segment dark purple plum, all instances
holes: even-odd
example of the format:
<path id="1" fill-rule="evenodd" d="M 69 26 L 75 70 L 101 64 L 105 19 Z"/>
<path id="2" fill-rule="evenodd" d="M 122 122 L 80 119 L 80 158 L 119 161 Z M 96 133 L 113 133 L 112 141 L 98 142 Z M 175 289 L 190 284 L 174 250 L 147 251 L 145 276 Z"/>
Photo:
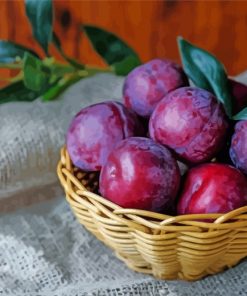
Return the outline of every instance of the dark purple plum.
<path id="1" fill-rule="evenodd" d="M 150 119 L 149 126 L 149 133 L 152 139 L 170 148 L 178 155 L 180 159 L 188 163 L 200 163 L 211 159 L 221 149 L 225 142 L 228 126 L 227 118 L 221 104 L 218 103 L 214 95 L 205 90 L 193 87 L 184 87 L 171 92 L 165 96 L 161 102 L 156 107 Z"/>
<path id="2" fill-rule="evenodd" d="M 206 163 L 191 169 L 186 176 L 185 182 L 181 196 L 179 198 L 177 210 L 178 214 L 182 215 L 185 214 L 195 214 L 218 213 L 226 213 L 243 206 L 247 205 L 247 181 L 245 176 L 237 169 L 228 165 L 214 163 Z"/>
<path id="3" fill-rule="evenodd" d="M 67 150 L 74 165 L 86 171 L 97 171 L 101 169 L 102 165 L 106 162 L 108 155 L 119 141 L 132 136 L 143 135 L 143 129 L 137 118 L 136 114 L 120 103 L 113 101 L 109 101 L 92 105 L 83 109 L 75 116 L 70 125 L 67 133 L 66 142 Z"/>
<path id="4" fill-rule="evenodd" d="M 247 107 L 247 85 L 241 83 L 231 79 L 229 79 L 230 88 L 233 96 L 234 98 L 233 105 L 234 113 L 236 113 L 240 112 L 243 108 Z"/>
<path id="5" fill-rule="evenodd" d="M 123 94 L 125 106 L 133 110 L 141 116 L 145 117 L 149 117 L 153 111 L 158 102 L 169 92 L 177 88 L 188 85 L 188 80 L 185 74 L 180 66 L 170 60 L 154 59 L 147 63 L 139 66 L 129 73 L 125 81 L 123 89 Z"/>
<path id="6" fill-rule="evenodd" d="M 100 191 L 103 196 L 113 202 L 125 208 L 131 208 L 147 210 L 158 212 L 170 213 L 175 207 L 175 198 L 179 187 L 180 179 L 180 172 L 176 161 L 168 149 L 148 138 L 132 137 L 119 142 L 115 148 L 110 154 L 107 162 L 103 167 L 100 174 Z"/>
<path id="7" fill-rule="evenodd" d="M 243 120 L 245 121 L 240 121 L 236 124 L 235 129 L 235 131 L 232 138 L 230 150 L 230 156 L 232 161 L 236 167 L 240 169 L 243 173 L 247 174 L 247 120 Z"/>

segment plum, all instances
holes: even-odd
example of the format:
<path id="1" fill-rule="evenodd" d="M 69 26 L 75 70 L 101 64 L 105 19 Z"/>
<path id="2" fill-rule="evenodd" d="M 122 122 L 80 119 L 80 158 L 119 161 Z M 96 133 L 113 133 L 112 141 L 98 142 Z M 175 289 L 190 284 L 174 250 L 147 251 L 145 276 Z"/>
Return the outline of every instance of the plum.
<path id="1" fill-rule="evenodd" d="M 103 196 L 113 202 L 125 208 L 132 208 L 160 212 L 171 213 L 175 208 L 175 200 L 180 182 L 180 172 L 176 161 L 168 149 L 150 139 L 139 137 L 133 137 L 121 141 L 110 154 L 107 162 L 103 167 L 100 174 L 100 191 Z"/>
<path id="2" fill-rule="evenodd" d="M 102 165 L 106 162 L 108 155 L 117 143 L 122 140 L 129 137 L 139 135 L 143 135 L 143 129 L 137 118 L 136 114 L 132 111 L 127 109 L 123 104 L 113 101 L 107 101 L 109 102 L 98 103 L 82 109 L 73 119 L 70 125 L 67 133 L 66 142 L 67 150 L 74 165 L 86 171 L 97 171 L 101 169 Z"/>
<path id="3" fill-rule="evenodd" d="M 239 169 L 244 173 L 247 174 L 247 120 L 243 120 L 238 122 L 235 127 L 235 131 L 232 138 L 230 150 L 230 155 L 231 159 L 235 166 Z"/>
<path id="4" fill-rule="evenodd" d="M 119 142 L 115 148 L 110 154 L 107 162 L 103 167 L 100 174 L 100 181 L 99 185 L 102 196 L 119 205 L 125 208 L 131 208 L 147 210 L 158 212 L 172 213 L 170 212 L 175 209 L 175 198 L 179 187 L 180 179 L 180 175 L 178 166 L 170 151 L 166 148 L 150 139 L 139 137 L 132 137 Z"/>
<path id="5" fill-rule="evenodd" d="M 188 214 L 215 213 L 226 213 L 240 207 L 247 205 L 247 181 L 245 176 L 240 171 L 233 167 L 225 164 L 207 163 L 208 164 L 203 164 L 189 170 L 188 174 L 186 178 L 183 190 L 178 202 L 177 211 L 179 215 Z"/>
<path id="6" fill-rule="evenodd" d="M 167 93 L 177 88 L 188 85 L 188 80 L 185 74 L 180 66 L 173 62 L 169 60 L 161 59 L 154 59 L 145 64 L 137 67 L 132 71 L 128 75 L 125 81 L 123 89 L 123 94 L 125 106 L 133 110 L 141 116 L 145 117 L 149 117 L 157 104 Z"/>
<path id="7" fill-rule="evenodd" d="M 234 98 L 233 105 L 233 109 L 234 113 L 236 113 L 240 112 L 243 108 L 247 107 L 247 85 L 245 85 L 237 81 L 230 79 L 229 78 L 229 83 L 232 94 Z"/>
<path id="8" fill-rule="evenodd" d="M 175 151 L 180 159 L 188 163 L 200 163 L 211 159 L 221 148 L 224 144 L 226 137 L 228 126 L 226 115 L 220 103 L 218 103 L 214 95 L 205 90 L 193 87 L 183 87 L 169 93 L 163 99 L 156 107 L 150 119 L 149 126 L 149 133 L 151 138 Z"/>

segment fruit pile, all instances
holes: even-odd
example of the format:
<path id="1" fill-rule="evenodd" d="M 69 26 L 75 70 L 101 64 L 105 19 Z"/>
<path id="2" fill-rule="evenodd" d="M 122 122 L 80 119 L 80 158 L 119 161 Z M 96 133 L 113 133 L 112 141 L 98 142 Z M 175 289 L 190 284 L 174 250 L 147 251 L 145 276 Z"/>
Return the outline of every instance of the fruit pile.
<path id="1" fill-rule="evenodd" d="M 103 197 L 125 208 L 134 208 L 174 215 L 179 214 L 225 213 L 247 204 L 247 87 L 229 78 L 220 62 L 209 53 L 180 38 L 179 45 L 183 68 L 170 60 L 155 59 L 132 70 L 125 79 L 123 90 L 123 103 L 110 101 L 92 105 L 83 109 L 74 117 L 67 132 L 66 145 L 73 164 L 84 171 L 100 171 L 99 190 Z M 180 167 L 186 167 L 186 174 Z"/>

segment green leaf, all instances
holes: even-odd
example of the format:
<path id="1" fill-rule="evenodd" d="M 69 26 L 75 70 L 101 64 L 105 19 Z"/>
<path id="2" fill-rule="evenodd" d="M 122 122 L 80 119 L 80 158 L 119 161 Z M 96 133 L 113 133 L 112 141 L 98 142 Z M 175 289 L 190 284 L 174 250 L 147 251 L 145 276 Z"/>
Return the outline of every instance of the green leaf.
<path id="1" fill-rule="evenodd" d="M 25 2 L 26 14 L 31 24 L 32 28 L 33 35 L 34 37 L 41 46 L 47 55 L 48 55 L 48 46 L 52 39 L 52 31 L 53 15 L 53 11 L 52 0 L 25 0 Z"/>
<path id="2" fill-rule="evenodd" d="M 129 56 L 122 61 L 118 62 L 114 64 L 113 65 L 114 72 L 118 75 L 123 75 L 123 76 L 128 74 L 131 70 L 140 65 L 140 60 L 134 56 Z"/>
<path id="3" fill-rule="evenodd" d="M 21 101 L 32 102 L 50 89 L 54 89 L 52 88 L 59 82 L 57 81 L 56 81 L 52 84 L 47 84 L 42 90 L 38 91 L 33 91 L 26 87 L 23 81 L 19 81 L 10 84 L 4 88 L 0 89 L 0 104 L 5 103 L 18 101 L 21 102 Z"/>
<path id="4" fill-rule="evenodd" d="M 11 63 L 15 62 L 19 59 L 22 59 L 26 51 L 27 52 L 31 53 L 35 56 L 38 57 L 38 55 L 32 50 L 23 46 L 10 41 L 0 40 L 0 63 Z"/>
<path id="5" fill-rule="evenodd" d="M 64 52 L 61 46 L 61 43 L 58 37 L 55 33 L 56 32 L 53 32 L 52 41 L 55 46 L 63 58 L 74 67 L 74 68 L 79 69 L 81 70 L 85 68 L 85 66 L 74 59 L 67 56 Z"/>
<path id="6" fill-rule="evenodd" d="M 124 41 L 119 38 L 114 34 L 100 28 L 93 26 L 85 25 L 82 27 L 89 39 L 92 45 L 96 51 L 104 60 L 108 64 L 113 66 L 116 65 L 116 69 L 118 69 L 119 73 L 126 73 L 133 69 L 133 67 L 142 64 L 138 56 L 133 49 L 130 48 Z M 121 64 L 115 65 L 121 62 L 126 61 Z"/>
<path id="7" fill-rule="evenodd" d="M 24 81 L 17 81 L 19 82 L 15 82 L 1 89 L 0 90 L 0 104 L 5 103 L 17 101 L 26 101 L 30 102 L 35 100 L 41 93 L 36 91 L 31 90 L 27 88 L 26 87 L 23 82 Z"/>
<path id="8" fill-rule="evenodd" d="M 187 41 L 180 37 L 179 36 L 178 42 L 180 53 L 184 69 L 186 73 L 196 86 L 207 90 L 214 93 L 217 98 L 223 105 L 228 116 L 231 117 L 232 113 L 232 97 L 231 92 L 229 87 L 227 74 L 223 65 L 213 55 L 206 51 L 193 45 Z"/>
<path id="9" fill-rule="evenodd" d="M 247 120 L 247 108 L 244 108 L 243 110 L 238 113 L 234 116 L 231 118 L 234 120 Z"/>
<path id="10" fill-rule="evenodd" d="M 24 71 L 24 83 L 26 87 L 34 91 L 40 91 L 48 84 L 49 80 L 49 69 L 45 68 L 40 60 L 28 53 L 25 53 L 24 58 L 23 73 Z"/>
<path id="11" fill-rule="evenodd" d="M 196 86 L 207 90 L 211 90 L 212 92 L 210 85 L 204 75 L 201 71 L 195 64 L 191 55 L 192 45 L 181 37 L 178 37 L 178 45 L 181 58 L 184 70 L 187 75 L 192 81 Z"/>

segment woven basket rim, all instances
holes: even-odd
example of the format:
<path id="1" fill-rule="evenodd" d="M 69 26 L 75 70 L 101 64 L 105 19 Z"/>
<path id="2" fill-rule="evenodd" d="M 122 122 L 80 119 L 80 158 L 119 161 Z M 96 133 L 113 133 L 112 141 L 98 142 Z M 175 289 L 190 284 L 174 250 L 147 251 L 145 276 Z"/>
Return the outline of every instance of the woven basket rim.
<path id="1" fill-rule="evenodd" d="M 121 221 L 125 219 L 144 226 L 156 229 L 164 229 L 169 226 L 179 228 L 181 232 L 183 227 L 185 231 L 193 231 L 193 228 L 201 228 L 210 230 L 242 228 L 247 227 L 247 206 L 241 207 L 225 214 L 214 213 L 206 214 L 198 214 L 180 215 L 174 216 L 143 210 L 127 208 L 123 208 L 117 205 L 103 197 L 86 189 L 78 179 L 74 175 L 72 171 L 73 167 L 68 153 L 65 146 L 61 150 L 61 158 L 57 167 L 57 173 L 61 183 L 65 190 L 65 193 L 68 189 L 73 197 L 74 198 L 67 201 L 74 207 L 83 202 L 85 207 L 85 202 L 92 212 L 97 211 L 97 207 L 101 211 L 105 211 L 109 214 L 110 211 L 117 221 L 117 216 Z M 77 190 L 72 189 L 72 185 L 68 188 L 67 178 L 77 189 Z M 199 221 L 201 220 L 214 220 L 212 221 Z M 76 200 L 75 204 L 72 203 Z"/>

